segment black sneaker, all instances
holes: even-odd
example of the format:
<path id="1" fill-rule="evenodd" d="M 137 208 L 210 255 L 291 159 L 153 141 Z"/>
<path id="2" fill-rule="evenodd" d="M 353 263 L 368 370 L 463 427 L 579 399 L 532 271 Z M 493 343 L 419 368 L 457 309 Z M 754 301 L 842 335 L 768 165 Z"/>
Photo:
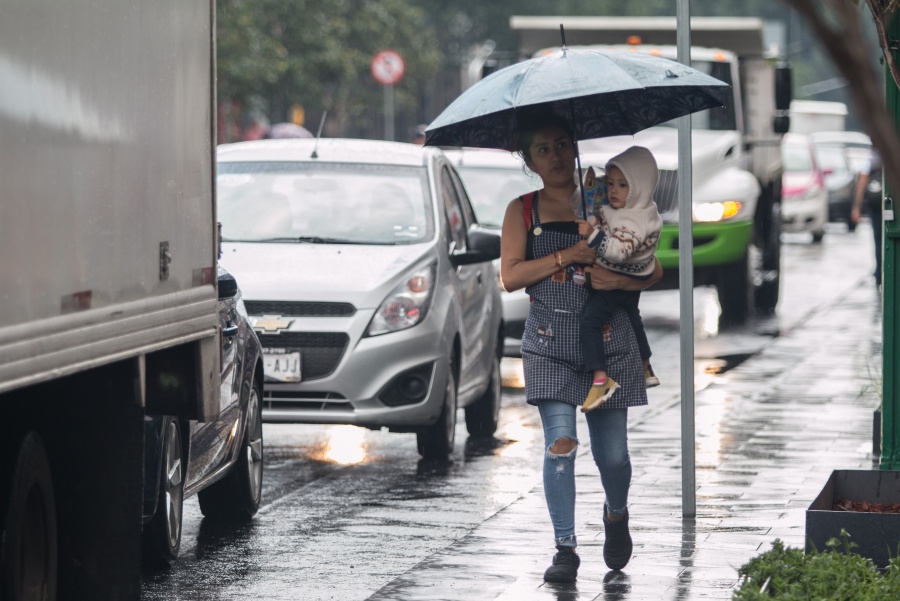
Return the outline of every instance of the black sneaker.
<path id="1" fill-rule="evenodd" d="M 553 558 L 552 565 L 545 571 L 544 578 L 545 582 L 566 583 L 576 582 L 577 572 L 580 565 L 580 558 L 575 552 L 573 547 L 557 546 L 557 552 Z"/>
<path id="2" fill-rule="evenodd" d="M 629 515 L 627 509 L 623 518 L 617 521 L 610 521 L 607 517 L 605 507 L 604 509 L 603 521 L 605 530 L 605 540 L 603 550 L 603 554 L 606 565 L 612 570 L 620 570 L 626 566 L 632 556 L 633 545 L 628 526 Z"/>

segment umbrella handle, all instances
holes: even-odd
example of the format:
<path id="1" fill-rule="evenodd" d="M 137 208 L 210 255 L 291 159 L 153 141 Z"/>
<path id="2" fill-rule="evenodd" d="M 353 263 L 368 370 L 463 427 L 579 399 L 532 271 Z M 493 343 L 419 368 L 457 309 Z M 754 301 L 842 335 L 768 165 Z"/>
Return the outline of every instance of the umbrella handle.
<path id="1" fill-rule="evenodd" d="M 570 115 L 570 120 L 572 128 L 572 133 L 578 171 L 578 186 L 580 191 L 582 211 L 582 218 L 587 220 L 586 198 L 583 186 L 583 176 L 578 143 L 577 133 L 574 115 L 574 102 L 570 97 L 569 101 Z M 561 34 L 564 36 L 561 23 Z M 564 38 L 563 36 L 563 43 L 565 46 Z"/>

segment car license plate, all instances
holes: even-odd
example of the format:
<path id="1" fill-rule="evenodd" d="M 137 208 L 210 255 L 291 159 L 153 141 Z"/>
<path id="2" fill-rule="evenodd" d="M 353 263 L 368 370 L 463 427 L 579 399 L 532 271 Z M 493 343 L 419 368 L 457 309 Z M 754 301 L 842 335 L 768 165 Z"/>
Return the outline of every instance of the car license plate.
<path id="1" fill-rule="evenodd" d="M 283 353 L 269 353 L 264 350 L 263 355 L 264 373 L 268 378 L 283 382 L 301 382 L 301 356 L 300 352 Z"/>

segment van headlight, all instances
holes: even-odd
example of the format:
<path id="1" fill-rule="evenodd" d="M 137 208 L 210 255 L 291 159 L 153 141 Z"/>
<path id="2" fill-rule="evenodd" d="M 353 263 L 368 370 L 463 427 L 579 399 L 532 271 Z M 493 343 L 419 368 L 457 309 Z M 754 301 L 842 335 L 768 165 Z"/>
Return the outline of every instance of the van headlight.
<path id="1" fill-rule="evenodd" d="M 417 270 L 408 275 L 400 284 L 393 289 L 377 310 L 365 332 L 365 336 L 374 336 L 406 329 L 414 326 L 421 322 L 426 316 L 432 300 L 436 277 L 436 261 L 428 266 Z"/>
<path id="2" fill-rule="evenodd" d="M 693 210 L 694 220 L 700 222 L 713 222 L 726 220 L 736 216 L 740 213 L 742 207 L 742 203 L 738 201 L 726 201 L 724 202 L 715 202 L 698 204 Z"/>

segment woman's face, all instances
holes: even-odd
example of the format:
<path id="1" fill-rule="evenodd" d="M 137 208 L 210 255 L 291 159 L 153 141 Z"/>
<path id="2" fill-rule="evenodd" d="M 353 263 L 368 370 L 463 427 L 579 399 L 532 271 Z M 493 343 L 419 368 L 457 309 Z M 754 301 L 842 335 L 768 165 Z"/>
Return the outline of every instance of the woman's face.
<path id="1" fill-rule="evenodd" d="M 526 161 L 527 166 L 541 178 L 545 186 L 553 184 L 559 185 L 574 181 L 573 176 L 575 164 L 575 152 L 574 145 L 570 137 L 560 128 L 553 126 L 548 126 L 537 131 L 529 147 L 529 153 L 530 159 Z"/>

